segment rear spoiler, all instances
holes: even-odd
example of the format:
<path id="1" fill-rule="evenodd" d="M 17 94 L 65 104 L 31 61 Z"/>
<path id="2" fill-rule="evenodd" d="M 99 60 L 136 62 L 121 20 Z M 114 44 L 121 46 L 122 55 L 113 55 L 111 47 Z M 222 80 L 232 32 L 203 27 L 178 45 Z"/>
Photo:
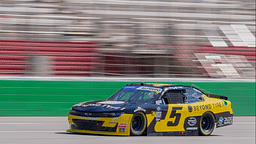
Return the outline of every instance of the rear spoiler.
<path id="1" fill-rule="evenodd" d="M 228 97 L 219 95 L 212 94 L 208 94 L 208 97 L 217 98 L 221 99 L 228 100 Z"/>

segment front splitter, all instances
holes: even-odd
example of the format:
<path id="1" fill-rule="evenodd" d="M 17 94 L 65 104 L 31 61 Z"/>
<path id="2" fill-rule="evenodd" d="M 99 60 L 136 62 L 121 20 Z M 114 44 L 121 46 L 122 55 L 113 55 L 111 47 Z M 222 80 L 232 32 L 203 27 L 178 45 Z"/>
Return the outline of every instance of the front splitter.
<path id="1" fill-rule="evenodd" d="M 127 133 L 113 132 L 94 131 L 86 130 L 73 129 L 69 129 L 65 131 L 68 131 L 66 132 L 77 133 L 91 134 L 102 135 L 116 135 L 125 136 L 129 136 L 129 134 Z"/>

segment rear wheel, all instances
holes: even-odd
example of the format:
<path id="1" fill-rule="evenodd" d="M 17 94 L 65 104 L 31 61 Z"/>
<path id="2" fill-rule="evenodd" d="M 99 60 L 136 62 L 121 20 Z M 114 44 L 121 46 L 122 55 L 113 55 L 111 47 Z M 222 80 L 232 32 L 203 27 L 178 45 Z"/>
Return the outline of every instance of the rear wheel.
<path id="1" fill-rule="evenodd" d="M 142 112 L 136 112 L 133 116 L 131 122 L 131 135 L 133 135 L 138 136 L 143 134 L 146 128 L 147 121 L 146 123 L 146 117 L 144 113 Z"/>
<path id="2" fill-rule="evenodd" d="M 215 120 L 214 115 L 210 112 L 206 112 L 206 114 L 205 112 L 201 118 L 200 117 L 199 130 L 199 135 L 206 136 L 210 135 L 213 131 L 214 130 Z"/>

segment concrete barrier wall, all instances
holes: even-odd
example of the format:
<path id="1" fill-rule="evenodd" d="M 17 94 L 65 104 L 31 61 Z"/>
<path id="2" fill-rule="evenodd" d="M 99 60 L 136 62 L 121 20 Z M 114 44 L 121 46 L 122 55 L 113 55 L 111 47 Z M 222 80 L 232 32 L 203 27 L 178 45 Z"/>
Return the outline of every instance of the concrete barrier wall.
<path id="1" fill-rule="evenodd" d="M 25 80 L 0 80 L 0 116 L 67 116 L 70 109 L 74 104 L 85 101 L 94 100 L 102 100 L 106 99 L 122 87 L 129 83 L 133 81 L 76 81 L 69 80 L 63 81 Z M 157 82 L 160 83 L 168 83 L 186 85 L 192 85 L 201 89 L 206 93 L 212 93 L 227 96 L 232 103 L 232 107 L 234 112 L 234 115 L 239 116 L 255 116 L 255 82 L 189 82 L 182 81 L 178 82 Z"/>

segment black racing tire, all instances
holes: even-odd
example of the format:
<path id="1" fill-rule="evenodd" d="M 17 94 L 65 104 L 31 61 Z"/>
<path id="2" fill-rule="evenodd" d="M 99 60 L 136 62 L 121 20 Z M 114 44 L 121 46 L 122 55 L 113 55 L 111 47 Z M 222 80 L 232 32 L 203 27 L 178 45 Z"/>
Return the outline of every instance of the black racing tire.
<path id="1" fill-rule="evenodd" d="M 209 112 L 205 112 L 207 113 L 204 113 L 202 117 L 200 118 L 199 129 L 199 135 L 204 136 L 208 136 L 213 132 L 215 125 L 215 118 L 213 114 L 214 113 Z"/>
<path id="2" fill-rule="evenodd" d="M 130 134 L 134 136 L 138 136 L 143 135 L 146 129 L 147 124 L 147 120 L 145 114 L 142 112 L 136 112 L 133 116 L 131 120 L 130 129 Z"/>

